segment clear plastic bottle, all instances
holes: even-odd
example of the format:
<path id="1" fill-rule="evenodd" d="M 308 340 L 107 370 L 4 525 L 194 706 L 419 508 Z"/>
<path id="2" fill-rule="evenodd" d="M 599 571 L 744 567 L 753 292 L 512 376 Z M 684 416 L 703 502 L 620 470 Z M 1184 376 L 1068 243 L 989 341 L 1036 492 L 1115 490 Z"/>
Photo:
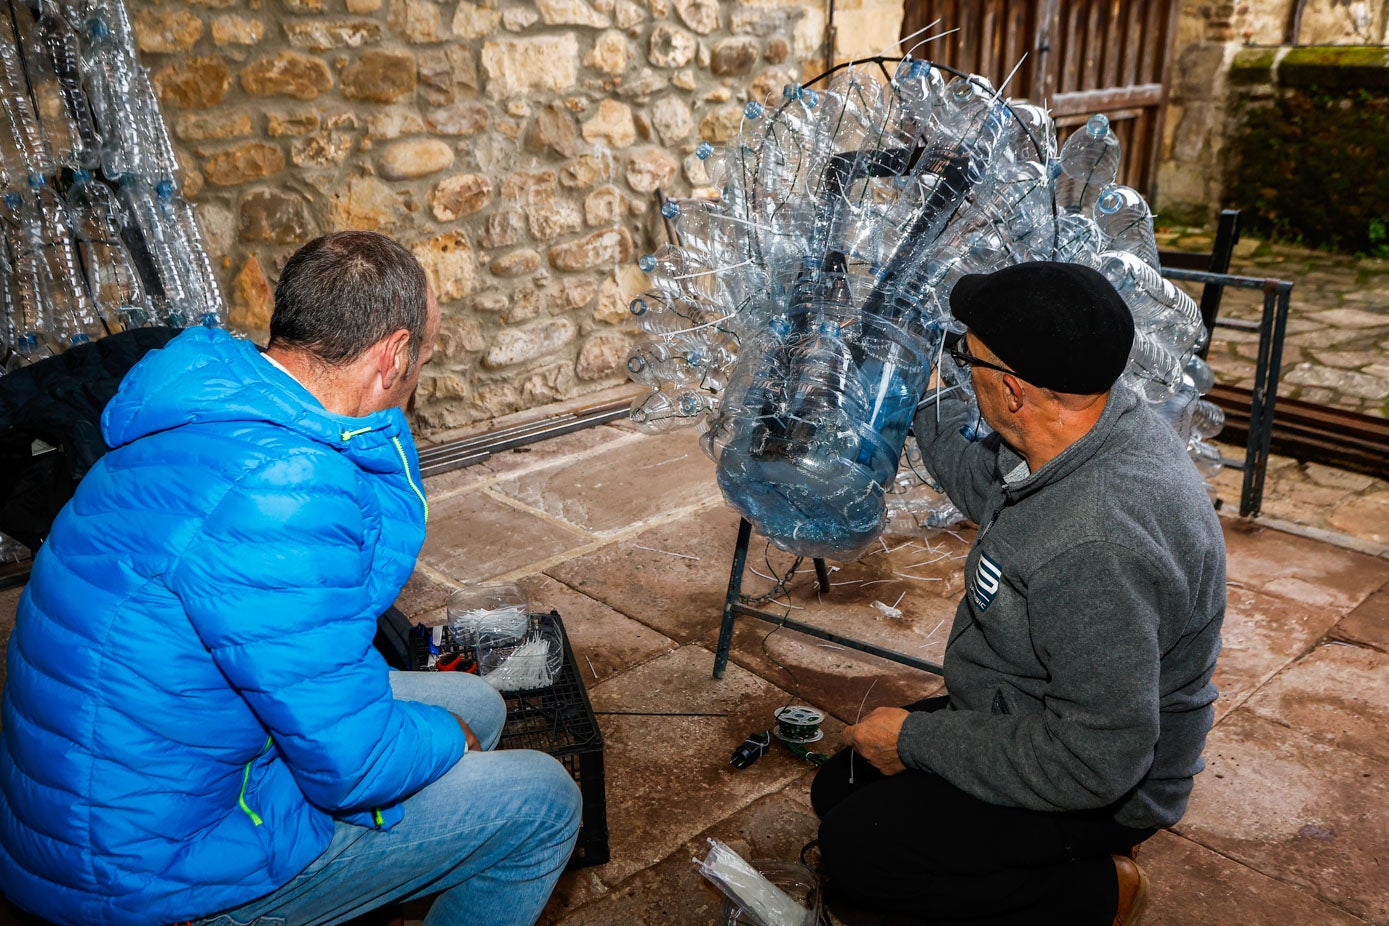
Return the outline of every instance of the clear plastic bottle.
<path id="1" fill-rule="evenodd" d="M 1103 237 L 1104 249 L 1126 251 L 1135 255 L 1153 268 L 1159 267 L 1158 250 L 1153 231 L 1153 217 L 1147 203 L 1141 195 L 1130 187 L 1115 184 L 1104 188 L 1096 202 L 1093 217 Z"/>
<path id="2" fill-rule="evenodd" d="M 195 215 L 192 205 L 181 198 L 176 198 L 172 205 L 190 264 L 189 277 L 197 310 L 195 318 L 197 324 L 210 328 L 224 327 L 227 316 L 226 306 Z"/>
<path id="3" fill-rule="evenodd" d="M 181 328 L 195 323 L 201 310 L 186 278 L 192 266 L 187 246 L 183 239 L 179 221 L 172 208 L 172 189 L 167 184 L 157 191 L 144 182 L 128 175 L 119 187 L 118 196 L 151 264 L 156 278 L 147 289 L 159 323 Z"/>
<path id="4" fill-rule="evenodd" d="M 1224 411 L 1220 407 L 1205 399 L 1200 399 L 1195 403 L 1192 419 L 1192 431 L 1198 437 L 1205 440 L 1209 440 L 1218 436 L 1225 426 L 1226 418 Z"/>
<path id="5" fill-rule="evenodd" d="M 93 120 L 91 108 L 82 80 L 82 64 L 80 43 L 74 25 L 63 6 L 53 0 L 40 0 L 38 16 L 34 23 L 34 38 L 43 49 L 60 93 L 71 139 L 72 166 L 92 170 L 100 164 L 101 139 Z"/>
<path id="6" fill-rule="evenodd" d="M 37 245 L 41 248 L 47 301 L 51 308 L 51 332 L 63 349 L 103 337 L 108 331 L 89 293 L 79 264 L 66 209 L 55 190 L 39 178 L 31 178 L 31 187 L 39 223 Z"/>
<path id="7" fill-rule="evenodd" d="M 1099 269 L 1124 299 L 1134 316 L 1135 324 L 1150 330 L 1171 332 L 1167 336 L 1174 345 L 1180 345 L 1185 353 L 1195 341 L 1202 324 L 1199 308 L 1191 297 L 1162 276 L 1153 266 L 1134 253 L 1127 251 L 1106 251 L 1098 255 Z"/>
<path id="8" fill-rule="evenodd" d="M 6 148 L 17 153 L 25 176 L 42 178 L 53 176 L 54 167 L 47 141 L 32 104 L 18 44 L 8 10 L 0 18 L 0 109 L 4 112 L 10 143 Z M 19 173 L 11 167 L 8 172 L 12 174 Z"/>
<path id="9" fill-rule="evenodd" d="M 55 164 L 71 168 L 79 166 L 90 155 L 83 151 L 81 138 L 70 117 L 62 86 L 55 71 L 53 59 L 49 56 L 46 37 L 42 28 L 42 14 L 36 18 L 27 4 L 12 4 L 19 33 L 28 85 L 38 121 L 44 135 L 50 155 Z"/>
<path id="10" fill-rule="evenodd" d="M 135 98 L 136 68 L 128 21 L 121 0 L 91 0 L 84 25 L 85 43 L 84 71 L 87 75 L 88 97 L 102 140 L 101 165 L 103 174 L 114 183 L 128 175 L 137 173 L 147 161 L 143 150 L 148 143 L 148 122 Z"/>
<path id="11" fill-rule="evenodd" d="M 109 188 L 84 170 L 77 170 L 67 195 L 77 247 L 89 291 L 102 317 L 110 328 L 134 328 L 148 324 L 150 316 L 137 270 L 120 234 L 119 208 Z"/>
<path id="12" fill-rule="evenodd" d="M 23 364 L 51 354 L 50 308 L 41 279 L 44 269 L 36 242 L 39 226 L 32 202 L 19 192 L 9 191 L 0 196 L 0 207 L 3 211 L 6 275 L 6 299 L 13 339 L 12 347 Z"/>
<path id="13" fill-rule="evenodd" d="M 931 62 L 907 56 L 899 62 L 892 84 L 902 108 L 900 120 L 901 134 L 905 141 L 913 143 L 924 137 L 930 128 L 932 118 L 944 95 L 945 81 L 939 70 Z"/>
<path id="14" fill-rule="evenodd" d="M 715 406 L 712 396 L 692 390 L 682 390 L 677 392 L 656 391 L 637 397 L 632 406 L 630 416 L 633 423 L 638 429 L 646 433 L 661 433 L 678 428 L 688 426 L 707 415 Z"/>
<path id="15" fill-rule="evenodd" d="M 1109 119 L 1100 113 L 1090 117 L 1085 126 L 1068 137 L 1059 152 L 1059 172 L 1055 185 L 1057 209 L 1061 212 L 1090 214 L 1103 189 L 1113 183 L 1117 176 L 1120 159 L 1120 143 L 1110 128 Z"/>

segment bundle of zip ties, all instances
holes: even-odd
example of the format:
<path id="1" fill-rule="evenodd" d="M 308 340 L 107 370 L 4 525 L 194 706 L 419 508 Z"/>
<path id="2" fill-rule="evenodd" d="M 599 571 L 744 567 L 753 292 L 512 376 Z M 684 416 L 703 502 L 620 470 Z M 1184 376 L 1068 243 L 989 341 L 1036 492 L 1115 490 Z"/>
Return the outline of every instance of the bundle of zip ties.
<path id="1" fill-rule="evenodd" d="M 757 926 L 814 926 L 814 914 L 769 881 L 723 842 L 709 838 L 710 849 L 703 861 L 698 861 L 700 873 L 717 887 Z"/>

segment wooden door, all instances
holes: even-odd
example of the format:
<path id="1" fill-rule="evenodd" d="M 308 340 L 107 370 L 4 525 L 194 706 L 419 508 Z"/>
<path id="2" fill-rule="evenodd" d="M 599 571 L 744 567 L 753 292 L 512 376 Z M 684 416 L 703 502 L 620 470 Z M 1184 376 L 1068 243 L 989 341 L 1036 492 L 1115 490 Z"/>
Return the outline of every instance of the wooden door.
<path id="1" fill-rule="evenodd" d="M 924 35 L 959 29 L 956 33 L 917 48 L 912 54 L 989 78 L 997 87 L 1022 62 L 1007 86 L 1000 88 L 1005 95 L 1047 105 L 1062 139 L 1096 111 L 1107 115 L 1123 146 L 1120 180 L 1154 200 L 1156 193 L 1156 172 L 1178 6 L 1177 0 L 906 0 L 903 36 L 911 35 L 937 19 L 941 22 Z M 917 38 L 904 42 L 904 51 L 921 40 Z"/>

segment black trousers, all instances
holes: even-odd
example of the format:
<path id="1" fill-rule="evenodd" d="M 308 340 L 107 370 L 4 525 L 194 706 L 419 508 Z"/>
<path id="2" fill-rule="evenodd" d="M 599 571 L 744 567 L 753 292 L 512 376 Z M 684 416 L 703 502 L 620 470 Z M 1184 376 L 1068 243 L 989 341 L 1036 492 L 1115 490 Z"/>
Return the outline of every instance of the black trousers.
<path id="1" fill-rule="evenodd" d="M 985 926 L 1109 926 L 1118 903 L 1117 882 L 1111 854 L 1124 852 L 1153 834 L 1153 829 L 1134 829 L 1114 823 L 1111 809 L 1070 812 L 1046 812 L 991 805 L 962 792 L 934 774 L 913 770 L 886 777 L 849 749 L 831 758 L 817 773 L 811 789 L 812 805 L 821 819 L 819 842 L 827 898 L 865 910 L 904 917 L 892 921 Z M 908 706 L 908 710 L 941 710 L 948 700 L 942 696 Z"/>

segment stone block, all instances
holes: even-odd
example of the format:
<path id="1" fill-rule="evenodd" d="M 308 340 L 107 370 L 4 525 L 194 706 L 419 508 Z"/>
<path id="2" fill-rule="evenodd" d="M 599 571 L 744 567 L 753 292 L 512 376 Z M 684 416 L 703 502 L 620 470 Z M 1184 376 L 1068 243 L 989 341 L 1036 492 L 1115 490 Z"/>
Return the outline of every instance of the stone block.
<path id="1" fill-rule="evenodd" d="M 601 155 L 591 154 L 582 155 L 562 167 L 559 173 L 559 183 L 566 188 L 584 188 L 591 187 L 598 182 L 612 179 L 615 174 L 615 165 L 611 154 L 605 153 Z"/>
<path id="2" fill-rule="evenodd" d="M 714 144 L 723 144 L 736 136 L 742 123 L 743 113 L 741 107 L 734 105 L 723 105 L 710 111 L 700 120 L 699 133 L 701 138 Z"/>
<path id="3" fill-rule="evenodd" d="M 265 25 L 261 20 L 235 14 L 221 14 L 212 19 L 211 30 L 212 41 L 217 45 L 234 45 L 253 46 L 259 44 L 265 33 Z"/>
<path id="4" fill-rule="evenodd" d="M 392 140 L 403 136 L 423 133 L 426 124 L 417 111 L 407 105 L 405 106 L 370 112 L 366 114 L 366 138 L 373 140 Z"/>
<path id="5" fill-rule="evenodd" d="M 328 118 L 319 131 L 295 140 L 291 145 L 291 160 L 299 167 L 335 167 L 341 165 L 356 146 L 357 117 L 351 113 L 338 113 Z"/>
<path id="6" fill-rule="evenodd" d="M 453 149 L 446 143 L 437 139 L 399 140 L 386 148 L 379 162 L 379 170 L 382 177 L 389 180 L 405 180 L 428 176 L 448 168 L 454 163 Z"/>
<path id="7" fill-rule="evenodd" d="M 258 142 L 249 142 L 213 155 L 205 161 L 204 172 L 208 182 L 221 186 L 235 185 L 275 174 L 285 167 L 284 153 L 276 146 Z"/>
<path id="8" fill-rule="evenodd" d="M 790 55 L 791 48 L 789 43 L 783 36 L 774 36 L 767 41 L 763 56 L 771 63 L 778 64 L 785 62 Z"/>
<path id="9" fill-rule="evenodd" d="M 185 141 L 223 140 L 248 136 L 252 131 L 252 123 L 249 111 L 238 108 L 217 110 L 210 112 L 192 112 L 179 114 L 174 123 L 174 130 L 177 137 Z"/>
<path id="10" fill-rule="evenodd" d="M 475 102 L 460 102 L 433 110 L 428 116 L 426 122 L 430 131 L 436 134 L 450 136 L 470 136 L 478 134 L 486 130 L 490 121 L 490 113 L 486 106 Z"/>
<path id="11" fill-rule="evenodd" d="M 623 263 L 632 259 L 633 245 L 630 233 L 626 227 L 596 232 L 572 242 L 550 248 L 548 254 L 549 264 L 557 270 L 570 271 L 586 270 Z"/>
<path id="12" fill-rule="evenodd" d="M 575 374 L 581 380 L 588 381 L 618 375 L 625 375 L 625 363 L 631 344 L 629 337 L 620 331 L 602 331 L 588 338 L 581 347 L 575 366 Z"/>
<path id="13" fill-rule="evenodd" d="M 561 302 L 566 309 L 571 310 L 580 308 L 591 302 L 598 292 L 598 282 L 589 276 L 564 279 L 559 286 Z"/>
<path id="14" fill-rule="evenodd" d="M 502 13 L 502 25 L 508 32 L 523 32 L 539 21 L 539 13 L 529 7 L 518 7 L 509 5 L 507 9 Z"/>
<path id="15" fill-rule="evenodd" d="M 663 68 L 676 68 L 685 66 L 693 60 L 698 49 L 698 41 L 690 32 L 668 23 L 659 23 L 651 31 L 648 48 L 648 60 L 653 66 Z"/>
<path id="16" fill-rule="evenodd" d="M 240 70 L 240 79 L 243 89 L 252 96 L 288 96 L 303 100 L 313 100 L 333 86 L 333 79 L 328 67 L 321 59 L 297 51 L 283 51 L 278 54 L 256 60 Z"/>
<path id="17" fill-rule="evenodd" d="M 292 137 L 305 135 L 318 130 L 321 124 L 321 116 L 316 111 L 305 111 L 301 112 L 267 112 L 266 132 L 269 137 Z"/>
<path id="18" fill-rule="evenodd" d="M 662 97 L 651 106 L 651 122 L 661 142 L 668 146 L 673 146 L 686 140 L 693 131 L 694 126 L 690 107 L 678 96 L 673 95 Z"/>
<path id="19" fill-rule="evenodd" d="M 555 172 L 548 170 L 527 170 L 516 172 L 507 177 L 502 188 L 502 196 L 505 200 L 528 207 L 551 202 L 554 198 L 557 190 Z"/>
<path id="20" fill-rule="evenodd" d="M 578 72 L 578 41 L 573 33 L 556 35 L 494 40 L 485 43 L 482 52 L 482 70 L 486 78 L 486 91 L 494 100 L 528 94 L 564 91 L 575 86 Z"/>
<path id="21" fill-rule="evenodd" d="M 314 226 L 307 203 L 297 194 L 276 189 L 258 189 L 249 192 L 243 196 L 240 203 L 237 236 L 243 242 L 265 241 L 280 244 L 292 244 L 308 240 L 314 234 Z"/>
<path id="22" fill-rule="evenodd" d="M 584 0 L 537 0 L 536 6 L 545 25 L 570 25 L 594 28 L 607 28 L 610 24 L 610 17 L 599 12 Z"/>
<path id="23" fill-rule="evenodd" d="M 282 26 L 290 45 L 307 51 L 320 52 L 338 48 L 356 48 L 379 43 L 382 39 L 383 29 L 380 23 L 372 20 L 361 19 L 339 20 L 311 20 L 287 21 Z"/>
<path id="24" fill-rule="evenodd" d="M 384 0 L 345 0 L 345 6 L 348 12 L 353 14 L 360 15 L 379 11 L 383 4 Z"/>
<path id="25" fill-rule="evenodd" d="M 564 158 L 574 157 L 586 148 L 581 138 L 573 116 L 566 107 L 559 103 L 550 103 L 541 109 L 532 120 L 525 136 L 525 143 L 528 148 L 541 151 L 548 150 Z"/>
<path id="26" fill-rule="evenodd" d="M 205 109 L 220 103 L 231 85 L 231 72 L 226 60 L 216 55 L 177 59 L 159 69 L 153 76 L 152 82 L 160 101 L 165 104 L 184 109 Z"/>
<path id="27" fill-rule="evenodd" d="M 467 354 L 482 350 L 486 345 L 483 337 L 480 323 L 475 318 L 463 317 L 444 320 L 441 324 L 438 341 L 440 351 L 446 359 L 456 360 L 461 359 Z"/>
<path id="28" fill-rule="evenodd" d="M 711 58 L 710 69 L 715 76 L 724 77 L 734 77 L 747 75 L 760 56 L 760 44 L 755 39 L 738 36 L 719 41 L 713 46 Z"/>
<path id="29" fill-rule="evenodd" d="M 679 163 L 661 148 L 648 146 L 629 153 L 626 163 L 626 181 L 633 190 L 642 193 L 651 193 L 657 189 L 668 185 L 679 169 Z"/>
<path id="30" fill-rule="evenodd" d="M 541 255 L 533 249 L 526 248 L 511 252 L 500 256 L 493 260 L 489 268 L 493 275 L 506 278 L 529 275 L 539 268 L 541 264 Z"/>
<path id="31" fill-rule="evenodd" d="M 348 180 L 345 185 L 335 190 L 329 197 L 331 227 L 342 229 L 358 229 L 388 232 L 394 228 L 407 213 L 399 195 L 386 184 L 375 177 L 359 177 Z"/>
<path id="32" fill-rule="evenodd" d="M 440 106 L 462 99 L 475 97 L 478 84 L 477 62 L 470 46 L 458 43 L 451 43 L 443 47 L 423 50 L 418 54 L 418 85 L 421 98 L 427 105 Z"/>
<path id="33" fill-rule="evenodd" d="M 631 300 L 639 293 L 646 289 L 649 283 L 648 278 L 634 265 L 628 264 L 618 268 L 614 274 L 605 276 L 598 294 L 598 301 L 593 314 L 594 320 L 607 324 L 630 324 L 633 318 L 628 307 Z"/>
<path id="34" fill-rule="evenodd" d="M 538 241 L 548 241 L 579 230 L 583 224 L 579 210 L 574 204 L 566 200 L 557 200 L 553 202 L 529 207 L 526 211 L 528 226 L 532 238 Z"/>
<path id="35" fill-rule="evenodd" d="M 202 36 L 204 29 L 203 20 L 195 14 L 183 9 L 155 9 L 143 7 L 134 12 L 132 25 L 139 52 L 160 54 L 185 52 L 193 47 Z"/>
<path id="36" fill-rule="evenodd" d="M 493 7 L 483 6 L 462 0 L 457 7 L 451 26 L 454 35 L 467 41 L 477 39 L 492 34 L 499 23 L 501 14 Z"/>
<path id="37" fill-rule="evenodd" d="M 241 269 L 233 280 L 228 321 L 229 325 L 248 334 L 268 333 L 273 306 L 273 291 L 256 257 L 252 254 L 246 258 Z"/>
<path id="38" fill-rule="evenodd" d="M 463 216 L 475 213 L 486 207 L 492 200 L 491 182 L 488 178 L 475 174 L 462 174 L 442 180 L 432 193 L 430 202 L 432 214 L 439 222 L 451 222 Z"/>
<path id="39" fill-rule="evenodd" d="M 449 38 L 451 29 L 447 30 L 443 26 L 440 6 L 430 0 L 393 0 L 387 20 L 392 30 L 413 44 L 422 44 L 440 42 Z"/>
<path id="40" fill-rule="evenodd" d="M 701 35 L 707 35 L 718 29 L 720 25 L 719 0 L 674 0 L 675 10 L 680 20 L 693 31 Z"/>
<path id="41" fill-rule="evenodd" d="M 551 318 L 501 330 L 483 358 L 484 366 L 491 368 L 507 367 L 549 356 L 572 341 L 577 333 L 574 323 L 566 318 Z"/>
<path id="42" fill-rule="evenodd" d="M 636 130 L 631 109 L 623 103 L 605 98 L 600 103 L 594 115 L 583 122 L 581 129 L 584 139 L 592 143 L 601 143 L 610 148 L 626 148 L 636 141 Z"/>
<path id="43" fill-rule="evenodd" d="M 471 245 L 461 232 L 449 232 L 432 237 L 412 246 L 411 251 L 420 262 L 430 280 L 439 303 L 451 302 L 472 293 L 478 287 L 478 270 Z"/>
<path id="44" fill-rule="evenodd" d="M 480 243 L 487 248 L 509 247 L 519 242 L 525 231 L 525 220 L 520 212 L 508 209 L 489 215 L 485 221 Z"/>
<path id="45" fill-rule="evenodd" d="M 392 103 L 413 92 L 416 85 L 416 59 L 408 53 L 367 50 L 358 59 L 343 70 L 340 77 L 342 93 L 350 99 L 367 102 Z"/>
<path id="46" fill-rule="evenodd" d="M 627 69 L 631 57 L 628 42 L 621 32 L 614 30 L 607 30 L 596 39 L 592 48 L 583 60 L 585 66 L 609 75 L 619 75 Z"/>
<path id="47" fill-rule="evenodd" d="M 631 0 L 617 0 L 614 10 L 615 25 L 620 29 L 629 30 L 643 22 L 648 18 L 648 14 L 642 5 Z"/>
<path id="48" fill-rule="evenodd" d="M 626 198 L 616 187 L 607 185 L 593 191 L 584 199 L 584 215 L 586 224 L 591 227 L 617 225 L 625 215 Z"/>

